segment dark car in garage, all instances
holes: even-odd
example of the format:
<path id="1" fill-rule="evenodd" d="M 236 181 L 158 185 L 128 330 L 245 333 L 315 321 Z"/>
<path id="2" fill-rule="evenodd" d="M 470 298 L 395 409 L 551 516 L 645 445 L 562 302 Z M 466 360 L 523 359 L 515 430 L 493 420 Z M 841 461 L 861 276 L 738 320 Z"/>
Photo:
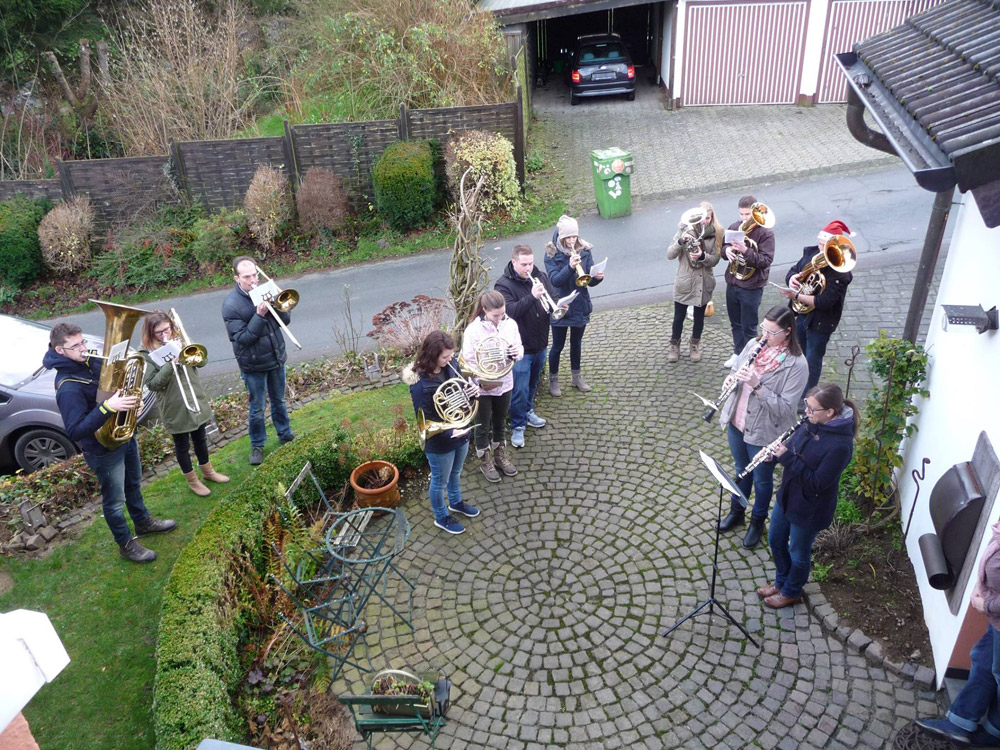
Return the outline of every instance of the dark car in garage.
<path id="1" fill-rule="evenodd" d="M 0 360 L 0 465 L 30 472 L 52 463 L 63 460 L 78 452 L 78 448 L 66 434 L 56 402 L 54 386 L 55 372 L 41 366 L 42 359 L 48 347 L 50 327 L 8 315 L 0 315 L 0 345 L 8 355 Z M 144 388 L 142 409 L 139 416 L 140 421 L 146 417 L 155 405 L 155 395 Z M 103 337 L 87 336 L 85 341 L 93 352 L 103 351 Z"/>
<path id="2" fill-rule="evenodd" d="M 570 100 L 572 105 L 579 104 L 579 98 L 612 95 L 623 95 L 629 100 L 634 100 L 635 96 L 636 78 L 635 67 L 625 44 L 617 34 L 594 34 L 578 36 L 570 67 Z"/>

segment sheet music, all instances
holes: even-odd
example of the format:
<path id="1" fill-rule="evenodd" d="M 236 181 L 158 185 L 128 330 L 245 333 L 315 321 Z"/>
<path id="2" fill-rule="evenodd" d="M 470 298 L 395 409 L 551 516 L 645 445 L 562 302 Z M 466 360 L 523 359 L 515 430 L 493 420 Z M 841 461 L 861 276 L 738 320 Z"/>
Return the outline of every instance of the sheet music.
<path id="1" fill-rule="evenodd" d="M 768 280 L 768 284 L 769 284 L 777 288 L 782 291 L 795 292 L 791 288 L 776 283 Z"/>
<path id="2" fill-rule="evenodd" d="M 744 242 L 745 236 L 743 232 L 739 230 L 730 230 L 726 229 L 724 237 L 724 244 L 738 244 Z"/>
<path id="3" fill-rule="evenodd" d="M 180 344 L 175 340 L 171 340 L 162 346 L 150 352 L 149 355 L 153 362 L 159 366 L 163 366 L 178 358 L 180 353 Z"/>
<path id="4" fill-rule="evenodd" d="M 265 301 L 271 302 L 279 293 L 278 288 L 272 279 L 265 283 L 260 284 L 249 292 L 250 299 L 256 307 L 262 302 Z"/>
<path id="5" fill-rule="evenodd" d="M 125 359 L 128 356 L 129 340 L 123 340 L 112 346 L 107 359 L 107 364 L 109 365 L 114 362 Z"/>
<path id="6" fill-rule="evenodd" d="M 590 270 L 590 274 L 593 275 L 604 272 L 608 262 L 607 256 L 604 260 L 599 263 L 593 264 Z"/>
<path id="7" fill-rule="evenodd" d="M 749 501 L 722 466 L 712 457 L 707 454 L 703 451 L 699 450 L 699 454 L 702 462 L 723 488 L 728 491 L 737 498 L 740 505 L 745 508 L 749 505 Z"/>
<path id="8" fill-rule="evenodd" d="M 575 299 L 578 295 L 578 291 L 574 290 L 568 295 L 558 300 L 556 304 L 557 307 L 567 306 L 571 304 Z"/>

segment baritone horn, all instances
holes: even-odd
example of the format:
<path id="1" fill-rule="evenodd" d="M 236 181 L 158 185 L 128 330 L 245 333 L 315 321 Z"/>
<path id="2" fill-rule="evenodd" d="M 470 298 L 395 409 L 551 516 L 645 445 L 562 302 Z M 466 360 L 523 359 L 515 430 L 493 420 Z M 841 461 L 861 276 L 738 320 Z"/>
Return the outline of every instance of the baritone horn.
<path id="1" fill-rule="evenodd" d="M 555 321 L 560 319 L 569 311 L 558 306 L 546 289 L 543 283 L 536 277 L 531 277 L 533 287 L 540 287 L 542 291 L 539 300 L 544 308 L 551 316 Z"/>
<path id="2" fill-rule="evenodd" d="M 171 308 L 168 314 L 173 328 L 181 342 L 181 350 L 177 359 L 172 359 L 171 363 L 185 409 L 196 414 L 201 411 L 200 404 L 195 393 L 187 366 L 200 366 L 207 361 L 207 348 L 203 345 L 191 342 L 175 309 Z M 184 376 L 184 383 L 181 378 L 182 371 Z M 184 390 L 186 381 L 187 391 Z"/>
<path id="3" fill-rule="evenodd" d="M 264 301 L 276 321 L 292 342 L 301 350 L 301 345 L 278 315 L 278 311 L 288 313 L 297 306 L 300 300 L 300 294 L 294 289 L 281 290 L 275 283 L 276 295 L 269 300 Z M 259 267 L 255 265 L 258 274 L 267 282 L 272 282 L 271 278 Z"/>
<path id="4" fill-rule="evenodd" d="M 825 267 L 829 267 L 836 271 L 843 273 L 850 272 L 857 264 L 857 251 L 850 239 L 844 235 L 835 235 L 826 241 L 824 246 L 797 275 L 800 280 L 799 293 L 807 295 L 818 295 L 823 293 L 826 287 L 826 279 L 821 270 Z M 797 300 L 793 300 L 791 305 L 794 312 L 801 314 L 809 314 L 815 306 L 807 305 Z"/>
<path id="5" fill-rule="evenodd" d="M 776 219 L 773 211 L 765 204 L 757 202 L 750 207 L 750 217 L 737 228 L 745 235 L 745 244 L 756 249 L 758 243 L 746 236 L 756 225 L 769 229 L 775 227 Z M 734 277 L 741 280 L 746 280 L 753 276 L 756 269 L 747 265 L 744 257 L 740 254 L 730 261 L 729 270 Z"/>

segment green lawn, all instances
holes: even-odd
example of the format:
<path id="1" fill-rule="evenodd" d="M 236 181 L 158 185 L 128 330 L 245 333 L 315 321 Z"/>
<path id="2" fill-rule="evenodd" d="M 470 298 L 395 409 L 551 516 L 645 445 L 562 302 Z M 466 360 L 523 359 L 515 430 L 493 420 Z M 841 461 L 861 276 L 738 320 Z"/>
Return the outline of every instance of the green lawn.
<path id="1" fill-rule="evenodd" d="M 139 566 L 120 559 L 103 518 L 97 518 L 78 540 L 57 549 L 43 561 L 5 560 L 0 563 L 14 579 L 14 588 L 0 599 L 0 612 L 23 608 L 46 612 L 70 655 L 71 662 L 52 684 L 44 686 L 24 710 L 39 745 L 47 750 L 122 750 L 154 747 L 152 708 L 155 649 L 162 589 L 176 559 L 218 501 L 250 475 L 247 436 L 222 448 L 213 457 L 213 465 L 233 480 L 227 485 L 212 485 L 212 495 L 202 499 L 189 492 L 178 468 L 144 488 L 146 504 L 157 517 L 176 519 L 179 529 L 169 534 L 143 539 L 160 557 L 152 564 Z M 390 426 L 394 418 L 392 406 L 410 403 L 406 386 L 396 386 L 333 397 L 307 405 L 292 414 L 293 429 L 301 435 L 324 424 L 366 419 L 378 427 Z M 265 456 L 278 446 L 273 436 L 265 446 Z"/>

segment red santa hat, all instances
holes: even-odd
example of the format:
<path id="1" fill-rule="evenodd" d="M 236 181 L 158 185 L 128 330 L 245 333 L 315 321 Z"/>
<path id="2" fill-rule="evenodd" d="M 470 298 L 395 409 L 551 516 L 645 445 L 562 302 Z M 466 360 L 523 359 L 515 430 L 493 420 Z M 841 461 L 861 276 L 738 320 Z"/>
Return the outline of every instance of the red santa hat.
<path id="1" fill-rule="evenodd" d="M 853 236 L 846 224 L 838 219 L 830 222 L 819 232 L 819 237 L 822 242 L 826 242 L 830 238 L 837 235 Z"/>

